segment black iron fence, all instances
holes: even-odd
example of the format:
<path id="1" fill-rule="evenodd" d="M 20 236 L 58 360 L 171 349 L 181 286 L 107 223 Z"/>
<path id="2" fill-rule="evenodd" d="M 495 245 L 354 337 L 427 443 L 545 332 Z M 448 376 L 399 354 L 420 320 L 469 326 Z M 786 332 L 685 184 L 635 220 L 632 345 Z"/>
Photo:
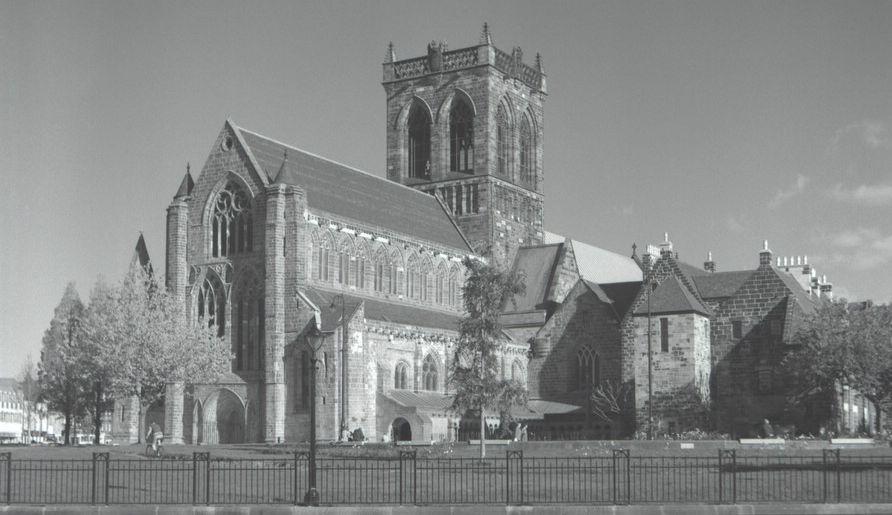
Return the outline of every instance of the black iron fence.
<path id="1" fill-rule="evenodd" d="M 713 457 L 660 457 L 632 456 L 628 450 L 615 450 L 610 456 L 548 457 L 525 457 L 521 451 L 507 451 L 503 456 L 488 458 L 418 458 L 416 451 L 402 451 L 395 457 L 321 457 L 317 459 L 317 482 L 321 505 L 363 505 L 492 504 L 525 505 L 570 503 L 575 504 L 713 503 L 718 504 L 776 502 L 817 503 L 892 502 L 892 456 L 845 456 L 838 450 L 827 450 L 816 456 L 738 456 L 735 450 L 722 450 Z M 107 453 L 94 453 L 91 460 L 37 460 L 12 458 L 11 453 L 0 453 L 0 502 L 15 504 L 302 504 L 309 485 L 309 455 L 300 452 L 277 457 L 244 459 L 212 458 L 209 453 L 195 453 L 188 458 L 167 457 L 163 459 L 113 458 Z"/>

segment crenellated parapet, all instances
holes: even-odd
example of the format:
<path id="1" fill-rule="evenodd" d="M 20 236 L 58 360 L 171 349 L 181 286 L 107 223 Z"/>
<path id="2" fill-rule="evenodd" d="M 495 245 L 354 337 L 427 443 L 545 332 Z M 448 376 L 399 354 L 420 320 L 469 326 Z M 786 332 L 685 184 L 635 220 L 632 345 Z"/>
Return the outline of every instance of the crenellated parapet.
<path id="1" fill-rule="evenodd" d="M 523 53 L 520 47 L 514 47 L 510 53 L 496 48 L 492 43 L 487 30 L 487 38 L 481 38 L 481 44 L 455 50 L 448 50 L 446 42 L 431 42 L 427 48 L 427 55 L 397 61 L 392 43 L 388 45 L 387 60 L 384 64 L 384 83 L 422 77 L 427 75 L 461 70 L 488 65 L 523 83 L 535 91 L 546 93 L 545 74 L 541 65 L 541 56 L 537 55 L 535 67 L 523 63 Z"/>

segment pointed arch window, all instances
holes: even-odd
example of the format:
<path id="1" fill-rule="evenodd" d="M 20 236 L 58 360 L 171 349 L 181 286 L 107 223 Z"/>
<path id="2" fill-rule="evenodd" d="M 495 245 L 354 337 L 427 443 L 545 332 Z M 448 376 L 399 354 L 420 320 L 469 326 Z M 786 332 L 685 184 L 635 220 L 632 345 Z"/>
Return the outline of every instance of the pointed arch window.
<path id="1" fill-rule="evenodd" d="M 508 139 L 508 122 L 506 113 L 502 105 L 498 105 L 496 117 L 497 149 L 497 170 L 500 175 L 508 175 L 509 150 Z"/>
<path id="2" fill-rule="evenodd" d="M 229 182 L 223 190 L 218 193 L 214 203 L 214 209 L 211 221 L 211 249 L 213 257 L 223 257 L 245 252 L 250 252 L 253 248 L 253 234 L 250 197 L 243 188 L 234 182 Z"/>
<path id="3" fill-rule="evenodd" d="M 236 298 L 233 303 L 234 342 L 236 362 L 235 370 L 259 370 L 262 362 L 262 352 L 264 336 L 264 302 L 259 287 L 255 281 L 248 279 L 239 284 L 234 294 Z"/>
<path id="4" fill-rule="evenodd" d="M 431 174 L 430 167 L 430 131 L 431 123 L 430 116 L 422 106 L 417 103 L 411 109 L 408 121 L 408 164 L 409 168 L 408 173 L 409 177 L 429 179 Z"/>
<path id="5" fill-rule="evenodd" d="M 429 391 L 436 391 L 438 384 L 438 371 L 435 359 L 432 354 L 428 354 L 423 362 L 422 373 L 422 379 L 423 389 Z"/>
<path id="6" fill-rule="evenodd" d="M 520 139 L 519 143 L 520 149 L 520 176 L 523 183 L 534 188 L 536 187 L 536 181 L 534 165 L 534 153 L 531 127 L 528 119 L 525 116 L 522 120 L 520 130 Z"/>
<path id="7" fill-rule="evenodd" d="M 589 389 L 593 387 L 597 387 L 600 383 L 600 359 L 598 354 L 593 351 L 591 345 L 585 343 L 577 352 L 577 389 Z"/>
<path id="8" fill-rule="evenodd" d="M 401 362 L 396 365 L 394 375 L 394 389 L 407 389 L 407 372 L 408 366 L 403 362 Z"/>
<path id="9" fill-rule="evenodd" d="M 216 327 L 218 336 L 222 337 L 225 333 L 226 299 L 225 292 L 222 283 L 215 277 L 207 277 L 203 283 L 198 295 L 198 303 L 197 308 L 198 319 L 204 319 L 209 327 Z"/>
<path id="10" fill-rule="evenodd" d="M 515 360 L 512 364 L 511 371 L 511 380 L 515 381 L 524 382 L 523 367 L 519 360 Z"/>
<path id="11" fill-rule="evenodd" d="M 474 157 L 473 146 L 473 112 L 466 101 L 457 98 L 450 114 L 450 171 L 472 173 Z"/>

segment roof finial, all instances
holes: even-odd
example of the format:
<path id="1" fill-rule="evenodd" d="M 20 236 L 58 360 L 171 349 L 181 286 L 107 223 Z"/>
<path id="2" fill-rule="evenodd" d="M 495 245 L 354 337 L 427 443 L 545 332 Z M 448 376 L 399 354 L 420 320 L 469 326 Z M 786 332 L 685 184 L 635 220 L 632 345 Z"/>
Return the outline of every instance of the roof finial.
<path id="1" fill-rule="evenodd" d="M 190 168 L 191 170 L 190 164 L 191 163 L 187 161 L 186 172 L 188 175 L 190 172 Z"/>
<path id="2" fill-rule="evenodd" d="M 664 232 L 664 243 L 669 243 L 669 237 L 668 232 Z"/>
<path id="3" fill-rule="evenodd" d="M 637 255 L 637 244 L 633 242 L 632 247 L 632 257 L 636 257 Z"/>
<path id="4" fill-rule="evenodd" d="M 487 22 L 484 22 L 482 31 L 480 39 L 480 45 L 492 45 L 492 39 L 489 30 Z"/>
<path id="5" fill-rule="evenodd" d="M 392 63 L 396 61 L 396 59 L 393 42 L 391 40 L 388 44 L 385 59 L 385 63 Z"/>
<path id="6" fill-rule="evenodd" d="M 707 256 L 707 261 L 713 261 L 712 255 L 711 251 L 708 251 Z"/>
<path id="7" fill-rule="evenodd" d="M 535 62 L 537 69 L 540 73 L 544 73 L 544 67 L 543 69 L 541 54 L 537 52 Z"/>
<path id="8" fill-rule="evenodd" d="M 766 238 L 763 242 L 763 251 L 767 251 L 769 250 L 768 243 L 767 239 Z"/>

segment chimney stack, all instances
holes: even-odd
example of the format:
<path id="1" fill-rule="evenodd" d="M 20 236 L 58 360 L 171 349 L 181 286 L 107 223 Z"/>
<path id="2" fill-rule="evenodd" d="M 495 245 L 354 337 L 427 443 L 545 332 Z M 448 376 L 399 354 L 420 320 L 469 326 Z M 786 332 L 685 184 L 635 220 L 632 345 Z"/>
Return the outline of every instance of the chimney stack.
<path id="1" fill-rule="evenodd" d="M 671 257 L 673 248 L 672 244 L 669 240 L 668 232 L 664 232 L 664 240 L 659 246 L 660 257 L 663 258 L 667 257 Z"/>
<path id="2" fill-rule="evenodd" d="M 704 270 L 713 273 L 716 271 L 716 265 L 713 259 L 711 251 L 707 252 L 707 259 L 704 263 Z"/>
<path id="3" fill-rule="evenodd" d="M 769 249 L 767 240 L 763 240 L 763 248 L 759 254 L 759 266 L 770 266 L 772 259 L 772 251 Z"/>

